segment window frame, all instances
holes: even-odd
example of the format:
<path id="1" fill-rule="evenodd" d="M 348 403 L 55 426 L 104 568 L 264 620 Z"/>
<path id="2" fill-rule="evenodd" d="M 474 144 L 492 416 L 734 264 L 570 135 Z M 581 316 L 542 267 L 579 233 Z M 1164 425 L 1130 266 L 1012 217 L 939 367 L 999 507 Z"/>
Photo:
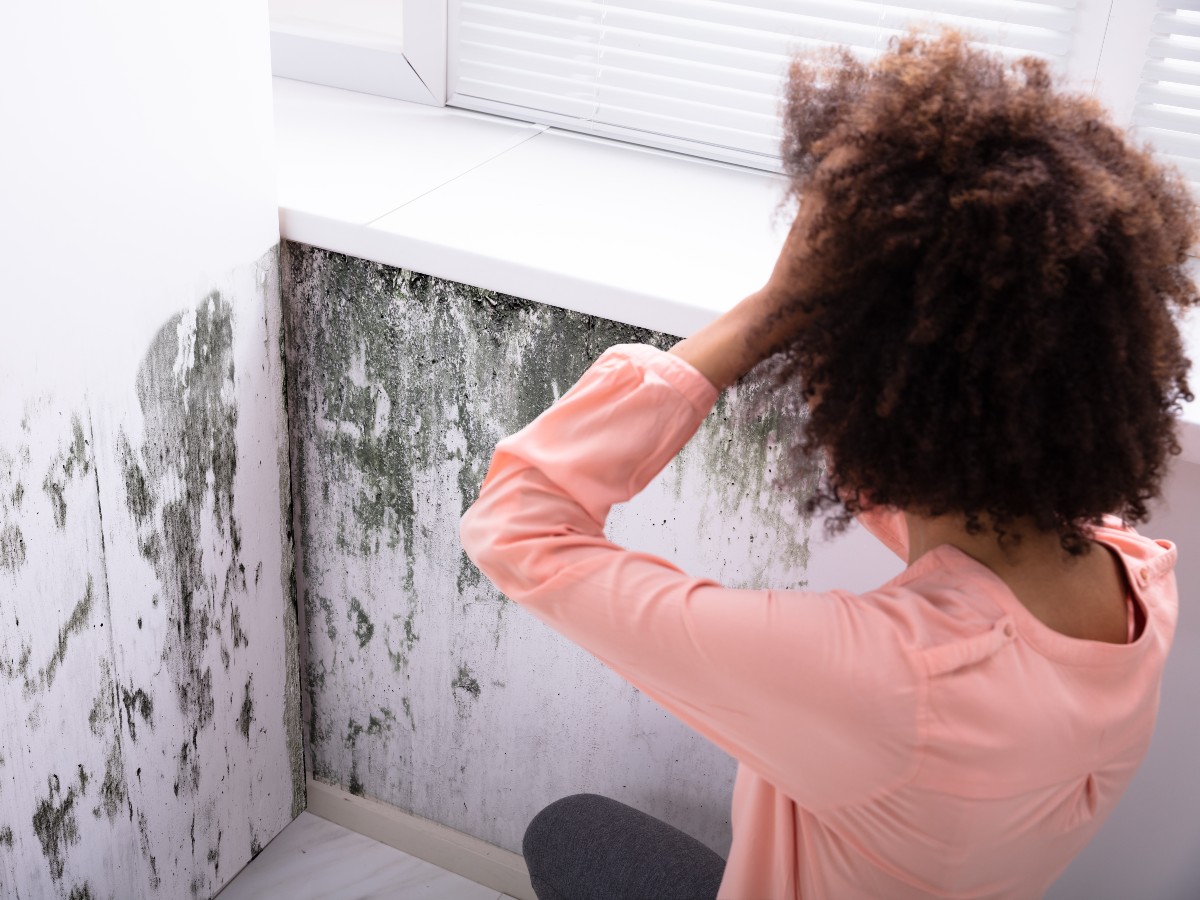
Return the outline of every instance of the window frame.
<path id="1" fill-rule="evenodd" d="M 270 33 L 272 75 L 281 77 L 434 106 L 446 106 L 446 63 L 448 52 L 446 29 L 448 0 L 402 0 L 402 41 L 395 47 L 371 46 L 317 29 L 296 29 L 271 22 Z"/>

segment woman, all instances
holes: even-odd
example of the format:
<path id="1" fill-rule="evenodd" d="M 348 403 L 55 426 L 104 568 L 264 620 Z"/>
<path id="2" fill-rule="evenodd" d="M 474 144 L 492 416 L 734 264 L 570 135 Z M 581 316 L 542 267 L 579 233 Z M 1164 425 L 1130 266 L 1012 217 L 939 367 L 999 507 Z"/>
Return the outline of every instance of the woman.
<path id="1" fill-rule="evenodd" d="M 1174 311 L 1199 300 L 1183 266 L 1197 230 L 1192 201 L 1181 178 L 1126 142 L 1094 100 L 1056 92 L 1040 61 L 1003 62 L 948 31 L 934 40 L 908 34 L 867 67 L 842 54 L 796 61 L 789 80 L 783 150 L 799 212 L 768 285 L 668 352 L 633 345 L 610 348 L 549 411 L 498 445 L 478 500 L 461 523 L 466 552 L 504 593 L 600 659 L 739 761 L 729 861 L 663 823 L 604 798 L 582 795 L 552 804 L 531 823 L 523 849 L 541 900 L 635 897 L 808 898 L 1039 897 L 1097 831 L 1126 788 L 1148 747 L 1177 613 L 1173 544 L 1137 535 L 1176 445 L 1174 411 L 1190 395 Z M 768 359 L 779 396 L 806 399 L 812 414 L 788 451 L 799 465 L 824 451 L 831 466 L 807 511 L 833 509 L 835 531 L 855 516 L 909 565 L 903 573 L 870 593 L 731 590 L 605 540 L 602 527 L 610 507 L 637 494 L 694 433 L 723 389 Z"/>

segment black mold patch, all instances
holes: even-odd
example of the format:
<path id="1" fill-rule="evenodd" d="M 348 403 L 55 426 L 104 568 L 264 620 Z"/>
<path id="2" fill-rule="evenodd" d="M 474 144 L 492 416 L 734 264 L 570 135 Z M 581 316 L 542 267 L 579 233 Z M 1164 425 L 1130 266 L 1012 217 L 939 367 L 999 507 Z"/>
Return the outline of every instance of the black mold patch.
<path id="1" fill-rule="evenodd" d="M 464 693 L 477 700 L 481 693 L 481 686 L 468 667 L 464 665 L 459 668 L 458 674 L 451 684 L 454 699 L 459 715 L 465 715 L 467 711 L 467 704 Z"/>
<path id="2" fill-rule="evenodd" d="M 219 877 L 220 859 L 220 844 L 223 831 L 218 828 L 216 844 L 207 851 L 207 860 L 214 868 L 214 875 Z"/>
<path id="3" fill-rule="evenodd" d="M 83 596 L 76 604 L 67 620 L 59 629 L 55 649 L 46 667 L 44 675 L 47 688 L 53 683 L 58 667 L 65 657 L 69 637 L 73 634 L 81 632 L 86 625 L 92 611 L 94 586 L 92 577 L 89 573 Z"/>
<path id="4" fill-rule="evenodd" d="M 480 697 L 481 689 L 479 682 L 470 672 L 469 668 L 461 665 L 458 675 L 452 683 L 452 688 L 457 690 L 461 689 L 471 694 L 476 698 Z"/>
<path id="5" fill-rule="evenodd" d="M 129 731 L 131 740 L 136 742 L 137 738 L 136 729 L 135 712 L 139 714 L 144 722 L 152 726 L 153 706 L 153 700 L 140 688 L 132 690 L 122 686 L 120 690 L 122 704 L 125 710 L 125 722 Z"/>
<path id="6" fill-rule="evenodd" d="M 206 647 L 228 620 L 235 650 L 246 645 L 233 601 L 245 592 L 245 570 L 240 557 L 240 526 L 234 515 L 234 484 L 237 468 L 235 381 L 232 306 L 220 292 L 213 291 L 192 311 L 175 316 L 158 331 L 139 367 L 136 386 L 144 421 L 144 443 L 136 449 L 122 432 L 117 441 L 126 506 L 138 530 L 140 553 L 153 564 L 159 584 L 157 597 L 166 607 L 167 627 L 161 655 L 169 672 L 175 700 L 192 733 L 207 726 L 215 714 L 211 667 L 206 660 Z M 198 762 L 192 757 L 180 760 L 176 790 L 194 791 L 198 783 Z M 135 738 L 133 708 L 149 722 L 149 697 L 130 691 L 130 738 Z M 224 574 L 205 574 L 223 567 Z M 201 536 L 215 534 L 210 543 Z"/>
<path id="7" fill-rule="evenodd" d="M 126 804 L 128 794 L 124 776 L 123 758 L 119 739 L 111 745 L 106 761 L 104 776 L 100 788 L 101 804 L 93 810 L 93 815 L 99 819 L 101 812 L 111 821 L 122 812 Z"/>
<path id="8" fill-rule="evenodd" d="M 68 896 L 68 900 L 96 900 L 88 883 L 85 882 L 81 885 L 73 886 Z"/>
<path id="9" fill-rule="evenodd" d="M 252 679 L 252 674 L 247 680 L 245 684 L 244 697 L 238 719 L 238 730 L 249 743 L 250 725 L 253 719 L 253 703 L 251 691 Z"/>
<path id="10" fill-rule="evenodd" d="M 156 858 L 151 852 L 148 823 L 144 812 L 138 811 L 138 824 L 140 848 L 144 858 L 149 862 L 150 870 L 149 887 L 153 890 L 157 890 L 161 884 L 161 877 L 158 872 Z"/>
<path id="11" fill-rule="evenodd" d="M 14 522 L 9 522 L 0 527 L 0 569 L 6 569 L 14 572 L 24 564 L 26 557 L 26 546 L 23 533 L 18 524 Z"/>
<path id="12" fill-rule="evenodd" d="M 13 833 L 10 826 L 5 826 L 0 829 L 0 845 L 6 846 L 12 849 L 13 843 Z"/>
<path id="13" fill-rule="evenodd" d="M 80 839 L 75 813 L 75 791 L 72 786 L 63 797 L 58 778 L 52 775 L 49 779 L 48 796 L 38 802 L 32 818 L 33 828 L 41 844 L 43 853 L 47 861 L 52 880 L 56 881 L 62 878 L 64 869 L 66 852 L 70 846 L 78 843 Z"/>
<path id="14" fill-rule="evenodd" d="M 101 737 L 106 731 L 105 726 L 114 719 L 116 707 L 116 697 L 107 659 L 101 659 L 101 686 L 94 700 L 88 716 L 89 729 L 94 736 Z"/>

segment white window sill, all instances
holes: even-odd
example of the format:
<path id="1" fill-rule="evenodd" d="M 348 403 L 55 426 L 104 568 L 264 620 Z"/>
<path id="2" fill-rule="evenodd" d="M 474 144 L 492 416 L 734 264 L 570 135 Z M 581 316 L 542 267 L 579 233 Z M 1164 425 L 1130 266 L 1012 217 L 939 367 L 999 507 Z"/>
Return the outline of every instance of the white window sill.
<path id="1" fill-rule="evenodd" d="M 788 226 L 777 213 L 785 182 L 778 176 L 564 132 L 552 128 L 276 78 L 274 88 L 280 230 L 282 238 L 681 336 L 691 334 L 766 281 Z M 1184 459 L 1200 464 L 1200 404 L 1197 400 L 1183 412 Z M 1196 386 L 1200 390 L 1200 315 L 1187 328 Z"/>

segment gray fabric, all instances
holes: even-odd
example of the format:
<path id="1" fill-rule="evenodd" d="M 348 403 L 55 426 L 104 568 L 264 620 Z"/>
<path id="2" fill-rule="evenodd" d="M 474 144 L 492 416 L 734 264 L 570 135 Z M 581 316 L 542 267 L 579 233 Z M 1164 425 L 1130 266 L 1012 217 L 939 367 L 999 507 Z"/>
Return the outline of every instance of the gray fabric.
<path id="1" fill-rule="evenodd" d="M 523 841 L 523 853 L 538 900 L 713 900 L 717 895 L 726 860 L 701 842 L 670 825 L 615 800 L 594 794 L 577 794 L 555 801 L 536 815 L 527 828 Z"/>

